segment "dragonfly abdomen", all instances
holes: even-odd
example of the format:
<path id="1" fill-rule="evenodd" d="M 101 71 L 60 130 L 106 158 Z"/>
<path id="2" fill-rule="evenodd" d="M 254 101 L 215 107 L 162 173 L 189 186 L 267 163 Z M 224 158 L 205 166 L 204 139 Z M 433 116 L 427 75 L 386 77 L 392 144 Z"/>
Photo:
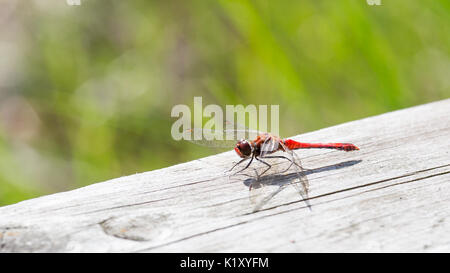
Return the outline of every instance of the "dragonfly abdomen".
<path id="1" fill-rule="evenodd" d="M 333 149 L 347 151 L 359 150 L 359 148 L 353 144 L 349 143 L 304 143 L 295 141 L 291 139 L 287 139 L 283 141 L 285 142 L 284 143 L 288 148 L 292 150 L 301 149 L 320 148 L 327 149 Z"/>

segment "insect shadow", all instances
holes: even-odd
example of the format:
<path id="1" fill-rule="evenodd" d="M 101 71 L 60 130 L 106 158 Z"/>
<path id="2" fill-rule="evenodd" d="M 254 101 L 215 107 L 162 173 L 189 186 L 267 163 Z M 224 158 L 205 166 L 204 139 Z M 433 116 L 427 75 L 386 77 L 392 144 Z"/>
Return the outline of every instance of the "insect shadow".
<path id="1" fill-rule="evenodd" d="M 256 177 L 248 178 L 242 182 L 250 189 L 250 186 L 255 189 L 264 186 L 277 186 L 279 187 L 270 194 L 264 198 L 264 200 L 253 209 L 253 212 L 256 212 L 276 195 L 284 189 L 288 185 L 292 182 L 298 179 L 298 174 L 294 172 L 285 174 L 281 173 L 275 174 L 270 174 L 255 178 Z M 340 169 L 352 166 L 360 163 L 363 160 L 352 160 L 330 165 L 321 167 L 313 169 L 307 169 L 303 171 L 301 175 L 308 175 L 327 171 Z"/>

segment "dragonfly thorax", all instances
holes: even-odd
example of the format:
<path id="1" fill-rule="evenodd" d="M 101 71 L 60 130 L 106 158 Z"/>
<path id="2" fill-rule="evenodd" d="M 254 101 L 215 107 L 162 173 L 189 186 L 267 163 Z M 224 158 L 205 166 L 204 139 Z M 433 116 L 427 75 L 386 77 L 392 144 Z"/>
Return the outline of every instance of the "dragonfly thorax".
<path id="1" fill-rule="evenodd" d="M 245 139 L 241 139 L 236 145 L 236 146 L 234 149 L 238 155 L 242 158 L 250 157 L 253 149 L 251 144 L 246 140 Z"/>

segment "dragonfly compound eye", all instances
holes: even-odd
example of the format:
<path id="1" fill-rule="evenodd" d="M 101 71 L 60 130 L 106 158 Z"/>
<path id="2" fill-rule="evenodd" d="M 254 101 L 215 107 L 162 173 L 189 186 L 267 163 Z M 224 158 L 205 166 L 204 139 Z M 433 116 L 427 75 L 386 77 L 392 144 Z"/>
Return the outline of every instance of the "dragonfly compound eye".
<path id="1" fill-rule="evenodd" d="M 235 150 L 238 154 L 239 156 L 243 158 L 251 156 L 252 150 L 250 144 L 247 140 L 240 140 L 237 144 Z"/>

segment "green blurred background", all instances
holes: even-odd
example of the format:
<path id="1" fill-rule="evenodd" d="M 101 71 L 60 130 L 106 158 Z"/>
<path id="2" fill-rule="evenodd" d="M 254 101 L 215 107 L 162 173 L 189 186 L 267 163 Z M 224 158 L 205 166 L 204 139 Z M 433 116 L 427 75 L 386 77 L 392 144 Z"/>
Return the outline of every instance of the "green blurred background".
<path id="1" fill-rule="evenodd" d="M 450 97 L 450 0 L 419 1 L 403 0 L 382 0 L 382 6 L 369 6 L 365 0 L 246 1 L 242 0 L 214 1 L 201 0 L 165 1 L 81 0 L 81 6 L 70 6 L 63 0 L 0 0 L 0 206 L 45 194 L 72 189 L 108 179 L 164 167 L 201 157 L 216 152 L 191 144 L 172 140 L 170 130 L 175 119 L 169 115 L 175 104 L 193 105 L 193 96 L 203 96 L 203 105 L 212 104 L 280 104 L 281 135 L 289 136 L 385 112 Z"/>

